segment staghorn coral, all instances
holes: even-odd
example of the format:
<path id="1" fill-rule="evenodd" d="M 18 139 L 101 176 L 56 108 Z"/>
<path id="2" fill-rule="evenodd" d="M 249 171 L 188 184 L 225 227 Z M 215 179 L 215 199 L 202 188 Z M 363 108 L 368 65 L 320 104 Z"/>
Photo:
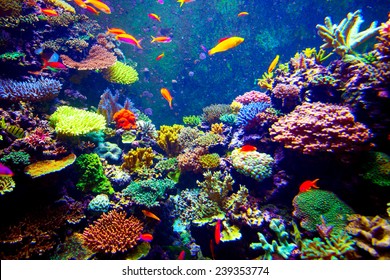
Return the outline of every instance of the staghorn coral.
<path id="1" fill-rule="evenodd" d="M 274 159 L 269 155 L 264 153 L 260 153 L 256 151 L 241 152 L 241 149 L 236 149 L 231 153 L 232 164 L 235 169 L 239 172 L 254 179 L 259 182 L 260 182 L 272 175 L 272 170 L 274 163 Z"/>
<path id="2" fill-rule="evenodd" d="M 84 135 L 91 132 L 96 131 L 102 130 L 106 128 L 106 122 L 103 116 L 96 113 L 90 112 L 72 107 L 68 106 L 59 106 L 55 112 L 50 116 L 50 123 L 55 127 L 55 131 L 61 136 L 79 136 Z"/>
<path id="3" fill-rule="evenodd" d="M 41 77 L 40 79 L 30 78 L 26 81 L 20 82 L 13 80 L 0 80 L 0 99 L 6 100 L 11 102 L 26 101 L 37 102 L 51 100 L 58 96 L 61 89 L 62 85 L 59 81 L 54 79 L 46 78 Z"/>
<path id="4" fill-rule="evenodd" d="M 328 226 L 333 226 L 335 231 L 344 230 L 347 223 L 347 215 L 353 214 L 353 210 L 336 196 L 334 193 L 327 191 L 317 189 L 313 189 L 306 192 L 302 192 L 295 196 L 293 200 L 294 211 L 293 212 L 293 216 L 301 220 L 300 227 L 313 232 L 317 230 L 316 226 L 322 224 L 322 218 Z"/>
<path id="5" fill-rule="evenodd" d="M 12 192 L 15 187 L 15 181 L 11 178 L 13 177 L 7 176 L 0 176 L 0 195 L 4 195 L 5 193 Z"/>
<path id="6" fill-rule="evenodd" d="M 124 84 L 127 85 L 132 84 L 139 80 L 138 76 L 138 72 L 131 66 L 121 62 L 117 61 L 113 64 L 113 65 L 103 70 L 103 77 L 108 81 L 112 83 Z"/>
<path id="7" fill-rule="evenodd" d="M 242 104 L 245 105 L 246 105 L 250 103 L 264 102 L 265 103 L 271 103 L 271 100 L 269 96 L 265 93 L 253 90 L 248 92 L 247 92 L 242 95 L 238 96 L 233 100 Z"/>
<path id="8" fill-rule="evenodd" d="M 273 141 L 283 143 L 285 148 L 287 148 L 301 151 L 305 154 L 313 154 L 317 152 L 347 152 L 362 149 L 371 137 L 371 132 L 362 123 L 356 122 L 354 117 L 347 107 L 343 106 L 320 103 L 321 102 L 311 103 L 304 103 L 296 108 L 291 113 L 281 118 L 271 126 L 269 131 Z"/>
<path id="9" fill-rule="evenodd" d="M 110 52 L 105 48 L 99 45 L 93 45 L 89 51 L 88 57 L 79 62 L 75 61 L 66 55 L 60 55 L 63 63 L 65 65 L 69 68 L 80 70 L 96 70 L 105 69 L 113 65 L 117 60 L 114 54 Z"/>
<path id="10" fill-rule="evenodd" d="M 237 116 L 237 124 L 246 128 L 250 128 L 257 125 L 256 117 L 257 115 L 258 114 L 264 111 L 271 106 L 270 105 L 269 103 L 262 102 L 258 102 L 256 103 L 251 103 L 247 105 L 244 105 L 240 110 Z"/>
<path id="11" fill-rule="evenodd" d="M 113 115 L 113 120 L 115 121 L 116 125 L 117 128 L 121 128 L 125 130 L 137 129 L 136 128 L 136 118 L 135 114 L 131 111 L 126 109 L 121 109 Z"/>
<path id="12" fill-rule="evenodd" d="M 143 168 L 148 168 L 153 164 L 153 160 L 155 156 L 151 147 L 147 148 L 138 148 L 134 150 L 130 150 L 127 155 L 124 155 L 123 159 L 124 161 L 120 169 L 124 169 L 130 172 L 133 172 Z"/>
<path id="13" fill-rule="evenodd" d="M 143 223 L 133 216 L 126 218 L 126 212 L 118 212 L 113 210 L 104 214 L 95 222 L 84 230 L 83 235 L 84 244 L 93 251 L 113 254 L 121 252 L 122 253 L 127 251 L 136 246 L 143 228 Z"/>
<path id="14" fill-rule="evenodd" d="M 368 217 L 357 214 L 348 216 L 348 224 L 346 227 L 346 231 L 354 237 L 357 246 L 363 250 L 368 252 L 371 256 L 377 259 L 390 259 L 390 224 L 388 220 L 384 219 L 379 216 L 372 217 Z"/>
<path id="15" fill-rule="evenodd" d="M 184 127 L 183 125 L 174 124 L 173 126 L 162 125 L 158 131 L 157 142 L 160 148 L 164 150 L 168 156 L 168 157 L 172 157 L 176 156 L 180 153 L 182 146 L 181 148 L 178 141 L 178 137 L 180 132 Z"/>
<path id="16" fill-rule="evenodd" d="M 183 119 L 183 123 L 186 125 L 195 127 L 201 124 L 201 117 L 193 115 L 189 115 L 191 116 L 184 116 Z"/>
<path id="17" fill-rule="evenodd" d="M 71 165 L 75 162 L 76 158 L 76 154 L 71 154 L 61 159 L 39 161 L 29 165 L 25 168 L 24 172 L 30 176 L 34 179 L 45 175 L 60 171 Z"/>
<path id="18" fill-rule="evenodd" d="M 330 17 L 325 17 L 325 25 L 318 24 L 316 27 L 318 30 L 318 35 L 322 38 L 325 43 L 320 48 L 331 48 L 342 57 L 354 53 L 354 49 L 361 44 L 376 34 L 380 28 L 376 27 L 378 22 L 373 22 L 368 29 L 359 32 L 360 25 L 364 22 L 361 15 L 361 10 L 358 10 L 353 13 L 348 13 L 347 18 L 345 18 L 337 25 L 333 24 Z"/>

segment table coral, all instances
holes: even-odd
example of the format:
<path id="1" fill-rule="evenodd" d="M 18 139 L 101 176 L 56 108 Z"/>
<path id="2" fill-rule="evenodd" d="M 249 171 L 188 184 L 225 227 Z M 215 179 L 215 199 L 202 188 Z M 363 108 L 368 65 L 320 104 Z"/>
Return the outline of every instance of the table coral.
<path id="1" fill-rule="evenodd" d="M 103 77 L 108 81 L 112 83 L 115 83 L 127 85 L 132 84 L 139 80 L 138 76 L 138 72 L 132 67 L 129 65 L 125 65 L 127 64 L 117 61 L 113 64 L 113 65 L 103 70 Z"/>
<path id="2" fill-rule="evenodd" d="M 136 117 L 135 115 L 132 111 L 125 109 L 121 109 L 113 115 L 113 120 L 115 121 L 116 125 L 117 128 L 121 128 L 125 130 L 137 129 L 136 121 Z"/>
<path id="3" fill-rule="evenodd" d="M 60 171 L 71 165 L 75 162 L 76 158 L 76 154 L 71 154 L 61 159 L 51 160 L 45 160 L 36 162 L 29 165 L 25 168 L 24 172 L 30 176 L 34 179 L 45 175 Z"/>
<path id="4" fill-rule="evenodd" d="M 153 164 L 153 160 L 155 156 L 151 147 L 147 148 L 140 148 L 134 149 L 129 151 L 128 154 L 123 157 L 124 161 L 121 167 L 123 169 L 132 172 L 136 171 L 137 169 L 144 168 L 144 167 L 148 168 Z"/>
<path id="5" fill-rule="evenodd" d="M 336 196 L 334 193 L 328 191 L 316 189 L 311 190 L 306 192 L 302 192 L 295 196 L 292 203 L 294 207 L 293 216 L 300 220 L 301 227 L 312 232 L 317 231 L 317 225 L 322 225 L 322 217 L 328 226 L 333 226 L 335 231 L 344 230 L 347 223 L 347 215 L 353 214 L 353 210 Z"/>
<path id="6" fill-rule="evenodd" d="M 126 218 L 126 213 L 113 210 L 108 213 L 104 213 L 98 220 L 84 230 L 83 235 L 84 242 L 92 251 L 114 254 L 120 252 L 125 252 L 136 246 L 143 228 L 143 223 L 133 216 Z"/>
<path id="7" fill-rule="evenodd" d="M 313 154 L 317 152 L 344 152 L 358 150 L 367 147 L 367 143 L 372 135 L 369 129 L 363 124 L 355 121 L 355 119 L 348 107 L 317 102 L 315 103 L 308 103 L 306 102 L 301 105 L 296 107 L 291 113 L 281 118 L 271 126 L 269 131 L 273 141 L 283 143 L 285 148 L 287 148 L 301 151 L 305 154 Z"/>

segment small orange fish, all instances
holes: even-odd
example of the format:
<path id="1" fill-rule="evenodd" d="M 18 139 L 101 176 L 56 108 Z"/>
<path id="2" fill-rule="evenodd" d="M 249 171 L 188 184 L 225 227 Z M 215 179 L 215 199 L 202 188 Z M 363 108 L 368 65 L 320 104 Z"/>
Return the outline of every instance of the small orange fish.
<path id="1" fill-rule="evenodd" d="M 141 234 L 140 236 L 140 240 L 147 242 L 152 242 L 153 240 L 153 235 L 148 233 L 144 233 L 146 234 Z"/>
<path id="2" fill-rule="evenodd" d="M 149 13 L 148 16 L 150 18 L 154 20 L 156 20 L 160 22 L 161 22 L 161 18 L 157 15 L 153 13 Z"/>
<path id="3" fill-rule="evenodd" d="M 40 8 L 40 12 L 41 12 L 46 15 L 49 16 L 57 16 L 59 15 L 57 11 L 52 9 L 48 9 L 46 8 L 44 9 Z"/>
<path id="4" fill-rule="evenodd" d="M 183 4 L 186 3 L 194 2 L 196 0 L 177 0 L 179 1 L 176 1 L 180 3 L 180 7 L 182 7 Z"/>
<path id="5" fill-rule="evenodd" d="M 182 250 L 179 255 L 177 259 L 180 260 L 184 260 L 185 256 L 185 250 Z"/>
<path id="6" fill-rule="evenodd" d="M 87 5 L 81 0 L 74 0 L 75 3 L 82 8 L 85 9 L 87 8 Z"/>
<path id="7" fill-rule="evenodd" d="M 122 30 L 124 29 L 114 28 L 109 28 L 107 27 L 106 35 L 107 34 L 113 34 L 117 35 L 122 34 L 126 34 L 126 31 Z"/>
<path id="8" fill-rule="evenodd" d="M 240 150 L 241 152 L 245 152 L 256 151 L 257 149 L 257 148 L 251 145 L 245 145 L 241 147 Z"/>
<path id="9" fill-rule="evenodd" d="M 268 73 L 271 73 L 275 68 L 279 61 L 279 55 L 276 55 L 276 56 L 272 62 L 271 63 L 268 69 Z"/>
<path id="10" fill-rule="evenodd" d="M 172 101 L 173 99 L 168 89 L 164 88 L 161 88 L 160 93 L 161 91 L 162 96 L 168 101 L 169 105 L 170 108 L 173 109 L 172 105 Z"/>
<path id="11" fill-rule="evenodd" d="M 238 17 L 240 17 L 249 15 L 249 13 L 247 12 L 240 12 L 238 15 Z"/>
<path id="12" fill-rule="evenodd" d="M 136 46 L 141 49 L 142 49 L 142 45 L 141 47 L 140 43 L 142 40 L 143 39 L 138 40 L 133 36 L 129 34 L 119 34 L 115 37 L 118 41 L 129 44 Z"/>
<path id="13" fill-rule="evenodd" d="M 165 55 L 166 54 L 162 53 L 156 57 L 157 62 L 158 61 L 164 57 Z"/>
<path id="14" fill-rule="evenodd" d="M 111 11 L 109 7 L 104 3 L 100 1 L 96 0 L 88 0 L 84 1 L 85 4 L 89 4 L 88 3 L 92 5 L 99 10 L 107 14 L 111 14 Z"/>
<path id="15" fill-rule="evenodd" d="M 96 15 L 98 15 L 101 13 L 98 11 L 94 8 L 92 6 L 86 5 L 86 10 Z"/>
<path id="16" fill-rule="evenodd" d="M 151 212 L 146 210 L 142 210 L 142 213 L 146 216 L 154 219 L 158 221 L 160 221 L 160 218 L 155 215 L 155 214 Z"/>
<path id="17" fill-rule="evenodd" d="M 218 245 L 220 241 L 221 235 L 221 220 L 218 219 L 215 226 L 215 230 L 214 235 L 215 239 L 215 243 Z"/>
<path id="18" fill-rule="evenodd" d="M 299 190 L 301 192 L 306 192 L 310 190 L 312 188 L 318 188 L 316 189 L 320 188 L 314 184 L 320 179 L 316 179 L 312 181 L 308 180 L 304 182 L 300 185 Z"/>
<path id="19" fill-rule="evenodd" d="M 155 42 L 164 43 L 169 43 L 173 40 L 169 37 L 165 36 L 155 37 L 152 36 L 151 35 L 152 39 L 151 43 Z"/>

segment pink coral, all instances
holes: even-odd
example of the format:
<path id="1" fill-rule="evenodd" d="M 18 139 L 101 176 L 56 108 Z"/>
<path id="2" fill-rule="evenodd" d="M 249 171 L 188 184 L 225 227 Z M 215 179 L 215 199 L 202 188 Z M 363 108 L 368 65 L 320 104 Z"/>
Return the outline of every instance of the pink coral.
<path id="1" fill-rule="evenodd" d="M 270 97 L 266 94 L 262 92 L 252 90 L 252 91 L 247 92 L 242 95 L 236 97 L 235 100 L 235 101 L 245 105 L 250 103 L 259 102 L 263 102 L 270 103 L 271 101 Z"/>
<path id="2" fill-rule="evenodd" d="M 299 150 L 306 154 L 313 154 L 317 152 L 342 152 L 356 150 L 363 148 L 371 136 L 369 129 L 363 124 L 355 121 L 354 117 L 347 107 L 318 102 L 316 103 L 305 103 L 296 107 L 294 111 L 279 119 L 270 129 L 270 134 L 273 141 L 279 142 L 283 143 L 285 148 Z"/>
<path id="3" fill-rule="evenodd" d="M 272 93 L 275 98 L 282 99 L 294 99 L 298 97 L 300 92 L 300 90 L 296 85 L 288 84 L 284 84 L 280 83 L 282 84 L 277 84 L 272 91 Z"/>

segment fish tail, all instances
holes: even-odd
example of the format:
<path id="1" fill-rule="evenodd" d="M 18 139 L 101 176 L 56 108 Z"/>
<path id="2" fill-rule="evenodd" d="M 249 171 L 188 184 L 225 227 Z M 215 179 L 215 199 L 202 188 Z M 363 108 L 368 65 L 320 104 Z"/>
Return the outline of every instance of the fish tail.
<path id="1" fill-rule="evenodd" d="M 138 48 L 143 49 L 141 45 L 140 44 L 143 39 L 139 39 L 141 40 L 135 41 L 137 42 L 137 46 Z"/>
<path id="2" fill-rule="evenodd" d="M 151 35 L 152 39 L 151 43 L 155 42 L 155 38 L 156 37 L 152 36 Z"/>

